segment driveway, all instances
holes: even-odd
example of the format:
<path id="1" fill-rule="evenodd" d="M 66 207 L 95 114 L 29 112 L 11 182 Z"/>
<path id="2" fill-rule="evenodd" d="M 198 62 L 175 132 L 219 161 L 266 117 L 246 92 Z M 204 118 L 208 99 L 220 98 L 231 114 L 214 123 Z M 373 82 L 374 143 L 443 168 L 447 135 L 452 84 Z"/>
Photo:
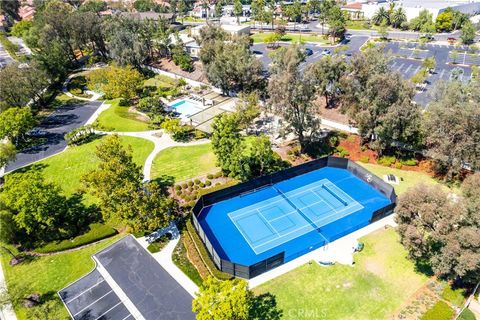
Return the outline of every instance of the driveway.
<path id="1" fill-rule="evenodd" d="M 48 117 L 36 128 L 34 136 L 42 137 L 46 138 L 46 142 L 36 146 L 21 151 L 17 154 L 16 159 L 8 164 L 5 169 L 5 173 L 7 173 L 63 151 L 67 145 L 64 135 L 76 128 L 80 127 L 85 124 L 88 120 L 100 106 L 103 103 L 98 101 L 90 102 L 86 102 L 82 101 L 64 105 L 60 107 Z"/>

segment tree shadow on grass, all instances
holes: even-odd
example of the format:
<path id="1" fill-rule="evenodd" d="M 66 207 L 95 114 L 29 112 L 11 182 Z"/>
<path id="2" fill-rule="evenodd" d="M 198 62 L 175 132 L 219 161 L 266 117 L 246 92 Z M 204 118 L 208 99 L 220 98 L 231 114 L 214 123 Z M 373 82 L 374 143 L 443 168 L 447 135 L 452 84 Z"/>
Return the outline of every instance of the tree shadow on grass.
<path id="1" fill-rule="evenodd" d="M 166 175 L 162 175 L 158 177 L 151 180 L 151 182 L 153 182 L 155 183 L 165 192 L 168 188 L 173 186 L 175 182 L 175 178 L 172 176 Z"/>
<path id="2" fill-rule="evenodd" d="M 265 293 L 260 295 L 252 297 L 251 300 L 249 314 L 249 319 L 260 320 L 278 320 L 282 318 L 283 312 L 282 310 L 278 308 L 276 299 L 275 295 L 269 293 Z"/>
<path id="3" fill-rule="evenodd" d="M 418 260 L 416 260 L 415 263 L 415 270 L 418 272 L 430 277 L 434 275 L 434 273 L 431 266 L 428 261 Z"/>

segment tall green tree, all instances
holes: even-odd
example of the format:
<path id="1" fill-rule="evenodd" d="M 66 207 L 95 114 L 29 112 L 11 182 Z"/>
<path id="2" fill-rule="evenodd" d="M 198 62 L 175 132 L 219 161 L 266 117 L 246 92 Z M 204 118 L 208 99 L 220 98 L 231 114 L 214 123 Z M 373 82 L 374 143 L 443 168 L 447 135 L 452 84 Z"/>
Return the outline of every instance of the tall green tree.
<path id="1" fill-rule="evenodd" d="M 112 99 L 117 98 L 130 99 L 135 97 L 137 90 L 143 83 L 143 77 L 137 70 L 130 66 L 124 67 L 112 66 L 106 68 L 94 70 L 88 74 L 87 79 L 88 86 L 104 93 L 107 98 Z"/>
<path id="2" fill-rule="evenodd" d="M 335 42 L 337 38 L 342 38 L 346 31 L 346 19 L 345 14 L 338 5 L 334 5 L 329 11 L 327 21 L 328 21 L 330 38 L 331 37 L 332 37 L 334 42 Z"/>
<path id="3" fill-rule="evenodd" d="M 21 107 L 25 106 L 30 102 L 37 103 L 41 106 L 45 104 L 42 92 L 49 84 L 49 79 L 45 71 L 36 63 L 32 63 L 28 66 L 21 66 L 17 63 L 13 63 L 0 70 L 0 110 L 9 107 Z"/>
<path id="4" fill-rule="evenodd" d="M 478 218 L 478 199 L 480 187 L 480 177 L 478 173 L 467 177 L 462 188 L 465 197 L 455 200 L 438 187 L 428 187 L 424 185 L 418 185 L 399 197 L 395 212 L 402 243 L 409 252 L 409 256 L 419 264 L 429 265 L 437 276 L 453 281 L 461 281 L 465 284 L 476 284 L 480 275 L 480 245 L 478 237 L 480 230 L 480 222 Z"/>
<path id="5" fill-rule="evenodd" d="M 452 179 L 457 177 L 461 173 L 463 166 L 469 166 L 475 170 L 480 168 L 480 122 L 477 120 L 480 115 L 480 110 L 478 106 L 480 102 L 480 98 L 477 92 L 478 88 L 475 84 L 464 84 L 459 81 L 453 81 L 448 83 L 438 83 L 436 89 L 433 93 L 433 100 L 430 104 L 423 121 L 423 129 L 425 137 L 425 144 L 427 148 L 427 154 L 434 160 L 435 166 L 435 170 L 440 174 L 445 174 L 447 179 Z"/>
<path id="6" fill-rule="evenodd" d="M 403 25 L 406 21 L 407 23 L 407 18 L 405 10 L 401 7 L 400 7 L 396 9 L 390 14 L 390 21 L 391 25 L 395 28 L 398 28 Z"/>
<path id="7" fill-rule="evenodd" d="M 376 11 L 372 17 L 372 21 L 375 25 L 379 25 L 383 23 L 381 22 L 385 22 L 387 25 L 390 24 L 390 16 L 388 11 L 382 6 Z"/>
<path id="8" fill-rule="evenodd" d="M 243 16 L 243 7 L 241 1 L 242 0 L 234 0 L 233 3 L 233 13 L 235 16 L 237 20 L 237 24 L 240 25 L 240 17 Z"/>
<path id="9" fill-rule="evenodd" d="M 201 286 L 199 292 L 193 301 L 192 306 L 192 310 L 197 314 L 196 317 L 199 320 L 247 320 L 249 313 L 249 301 L 251 294 L 247 287 L 247 282 L 243 280 L 239 279 L 220 281 L 212 277 L 208 277 Z"/>
<path id="10" fill-rule="evenodd" d="M 238 165 L 237 161 L 241 143 L 240 124 L 239 119 L 235 113 L 229 114 L 223 114 L 215 118 L 212 127 L 213 132 L 211 137 L 212 147 L 217 160 L 217 164 L 224 172 L 229 173 L 237 170 L 234 168 Z"/>
<path id="11" fill-rule="evenodd" d="M 99 204 L 104 220 L 125 224 L 135 231 L 153 231 L 166 226 L 173 219 L 176 212 L 175 202 L 167 198 L 160 186 L 154 182 L 144 184 L 140 166 L 134 164 L 132 156 L 132 150 L 130 146 L 126 149 L 122 146 L 120 139 L 117 135 L 110 135 L 97 148 L 95 153 L 100 162 L 97 168 L 89 172 L 82 177 L 82 184 L 84 190 L 99 199 Z"/>
<path id="12" fill-rule="evenodd" d="M 432 15 L 428 10 L 424 9 L 420 11 L 418 16 L 414 18 L 410 21 L 410 26 L 413 30 L 418 31 L 424 32 L 435 32 L 435 26 L 432 19 Z M 433 27 L 433 31 L 432 31 L 432 27 Z"/>
<path id="13" fill-rule="evenodd" d="M 319 19 L 321 23 L 322 27 L 322 36 L 324 33 L 324 27 L 328 20 L 331 8 L 335 6 L 336 4 L 334 0 L 323 0 L 325 1 L 321 1 L 319 11 Z"/>
<path id="14" fill-rule="evenodd" d="M 474 41 L 476 34 L 476 29 L 472 22 L 468 21 L 464 23 L 461 30 L 461 34 L 460 38 L 461 38 L 463 44 L 472 44 Z"/>
<path id="15" fill-rule="evenodd" d="M 438 15 L 435 22 L 436 29 L 441 32 L 450 32 L 453 28 L 453 13 L 451 9 L 447 8 L 446 10 L 438 14 Z"/>
<path id="16" fill-rule="evenodd" d="M 16 108 L 9 108 L 4 111 L 0 113 L 0 139 L 7 138 L 12 141 L 16 144 L 22 140 L 27 132 L 31 130 L 35 124 L 35 120 L 29 107 L 20 108 L 14 107 Z"/>
<path id="17" fill-rule="evenodd" d="M 62 195 L 59 187 L 52 183 L 46 182 L 41 174 L 37 171 L 26 171 L 28 172 L 10 174 L 5 177 L 5 183 L 0 194 L 0 206 L 11 219 L 7 219 L 12 222 L 15 236 L 10 240 L 30 246 L 36 243 L 62 239 L 76 235 L 90 222 L 92 218 L 89 212 L 85 209 L 76 196 L 69 199 Z M 8 221 L 3 217 L 2 222 Z"/>
<path id="18" fill-rule="evenodd" d="M 317 79 L 318 93 L 324 96 L 328 108 L 333 102 L 341 88 L 340 87 L 340 80 L 346 71 L 347 65 L 345 61 L 342 57 L 338 56 L 327 56 L 314 64 L 313 71 Z"/>
<path id="19" fill-rule="evenodd" d="M 314 72 L 301 72 L 299 67 L 304 55 L 301 48 L 297 46 L 293 46 L 279 49 L 280 50 L 286 50 L 284 54 L 278 55 L 273 57 L 273 62 L 272 75 L 269 80 L 268 86 L 269 104 L 275 114 L 283 118 L 286 122 L 288 130 L 292 130 L 298 138 L 302 148 L 306 147 L 310 137 L 318 131 L 320 123 L 319 112 L 318 106 L 313 102 L 316 92 L 316 78 Z M 280 69 L 276 69 L 280 65 L 288 66 L 288 68 Z M 292 60 L 297 62 L 292 64 Z M 290 59 L 293 55 L 294 59 Z"/>
<path id="20" fill-rule="evenodd" d="M 1 142 L 0 143 L 0 168 L 3 168 L 7 163 L 15 158 L 16 154 L 16 149 L 13 143 L 9 140 Z"/>

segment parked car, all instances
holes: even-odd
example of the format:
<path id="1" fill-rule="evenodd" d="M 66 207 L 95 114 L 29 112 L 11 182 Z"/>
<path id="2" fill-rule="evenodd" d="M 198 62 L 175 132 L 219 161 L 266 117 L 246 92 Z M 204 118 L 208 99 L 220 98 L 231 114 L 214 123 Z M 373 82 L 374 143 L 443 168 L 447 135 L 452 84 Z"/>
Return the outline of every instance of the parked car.
<path id="1" fill-rule="evenodd" d="M 313 50 L 309 48 L 305 48 L 305 53 L 308 57 L 309 56 L 313 55 Z"/>
<path id="2" fill-rule="evenodd" d="M 322 56 L 326 56 L 331 55 L 331 51 L 328 49 L 324 49 L 321 53 Z"/>

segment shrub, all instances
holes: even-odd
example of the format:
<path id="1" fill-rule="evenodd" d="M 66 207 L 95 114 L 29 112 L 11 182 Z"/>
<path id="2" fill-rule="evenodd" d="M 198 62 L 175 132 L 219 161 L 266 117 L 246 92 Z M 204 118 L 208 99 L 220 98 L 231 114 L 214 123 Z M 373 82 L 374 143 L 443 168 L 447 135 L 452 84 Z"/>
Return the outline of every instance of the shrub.
<path id="1" fill-rule="evenodd" d="M 98 223 L 94 223 L 89 226 L 91 228 L 87 232 L 72 239 L 68 239 L 61 241 L 54 241 L 47 244 L 39 248 L 35 249 L 35 252 L 42 253 L 47 253 L 61 251 L 78 247 L 98 241 L 107 238 L 116 234 L 117 232 L 116 230 L 107 225 Z"/>
<path id="2" fill-rule="evenodd" d="M 198 185 L 202 182 L 198 179 L 195 179 L 194 182 L 197 186 Z"/>
<path id="3" fill-rule="evenodd" d="M 204 275 L 210 274 L 206 268 L 200 258 L 189 235 L 185 233 L 182 233 L 181 239 L 176 246 L 172 254 L 172 260 L 176 266 L 182 270 L 198 287 L 202 284 L 202 274 L 196 269 L 198 268 L 204 272 Z M 199 268 L 200 267 L 190 261 L 190 260 L 201 263 L 204 268 Z M 186 247 L 190 248 L 190 251 Z"/>
<path id="4" fill-rule="evenodd" d="M 180 185 L 175 185 L 175 190 L 179 191 L 180 190 L 182 189 Z"/>
<path id="5" fill-rule="evenodd" d="M 381 156 L 377 161 L 378 164 L 381 165 L 386 166 L 390 166 L 394 164 L 396 162 L 396 158 L 393 156 Z"/>
<path id="6" fill-rule="evenodd" d="M 349 154 L 348 150 L 347 150 L 343 147 L 342 146 L 338 146 L 337 148 L 336 146 L 336 150 L 340 157 L 344 157 L 349 156 Z"/>
<path id="7" fill-rule="evenodd" d="M 182 195 L 182 191 L 180 190 L 179 189 L 176 193 L 177 196 L 181 196 Z"/>
<path id="8" fill-rule="evenodd" d="M 208 174 L 207 177 L 209 179 L 213 179 L 214 177 L 214 175 L 212 174 Z"/>
<path id="9" fill-rule="evenodd" d="M 186 223 L 188 233 L 191 238 L 192 239 L 197 250 L 200 255 L 202 260 L 212 275 L 216 278 L 220 280 L 228 280 L 232 278 L 232 275 L 223 272 L 217 269 L 214 263 L 211 259 L 209 254 L 200 238 L 197 233 L 189 218 Z"/>
<path id="10" fill-rule="evenodd" d="M 182 184 L 182 189 L 186 189 L 187 188 L 187 184 L 185 183 Z"/>
<path id="11" fill-rule="evenodd" d="M 194 185 L 193 181 L 188 181 L 188 183 L 187 183 L 189 187 L 190 187 Z"/>
<path id="12" fill-rule="evenodd" d="M 222 171 L 218 171 L 220 172 L 215 173 L 214 178 L 219 178 L 223 176 L 223 175 Z"/>
<path id="13" fill-rule="evenodd" d="M 402 167 L 402 163 L 400 162 L 396 162 L 395 165 L 396 170 L 397 169 L 401 169 Z"/>
<path id="14" fill-rule="evenodd" d="M 148 246 L 147 249 L 149 252 L 154 253 L 158 252 L 164 248 L 172 238 L 170 233 L 168 233 L 164 235 L 157 239 Z"/>
<path id="15" fill-rule="evenodd" d="M 205 184 L 203 182 L 198 185 L 202 188 L 206 187 L 205 186 Z"/>
<path id="16" fill-rule="evenodd" d="M 421 320 L 429 320 L 448 319 L 452 319 L 455 314 L 454 310 L 450 308 L 448 304 L 443 301 L 438 301 L 433 307 L 428 310 L 427 311 L 421 318 Z"/>
<path id="17" fill-rule="evenodd" d="M 206 138 L 207 134 L 202 131 L 198 130 L 195 130 L 194 133 L 194 137 L 197 141 L 198 140 Z"/>
<path id="18" fill-rule="evenodd" d="M 412 158 L 410 159 L 400 159 L 400 163 L 403 165 L 408 166 L 415 166 L 419 163 L 418 162 L 416 159 Z"/>
<path id="19" fill-rule="evenodd" d="M 80 145 L 93 140 L 96 136 L 94 129 L 92 126 L 87 125 L 74 129 L 65 135 L 64 137 L 67 142 L 68 145 Z"/>
<path id="20" fill-rule="evenodd" d="M 211 186 L 212 182 L 210 180 L 206 180 L 205 183 L 206 186 Z"/>
<path id="21" fill-rule="evenodd" d="M 368 163 L 369 161 L 369 157 L 367 156 L 361 156 L 360 158 L 360 162 L 364 163 Z"/>

